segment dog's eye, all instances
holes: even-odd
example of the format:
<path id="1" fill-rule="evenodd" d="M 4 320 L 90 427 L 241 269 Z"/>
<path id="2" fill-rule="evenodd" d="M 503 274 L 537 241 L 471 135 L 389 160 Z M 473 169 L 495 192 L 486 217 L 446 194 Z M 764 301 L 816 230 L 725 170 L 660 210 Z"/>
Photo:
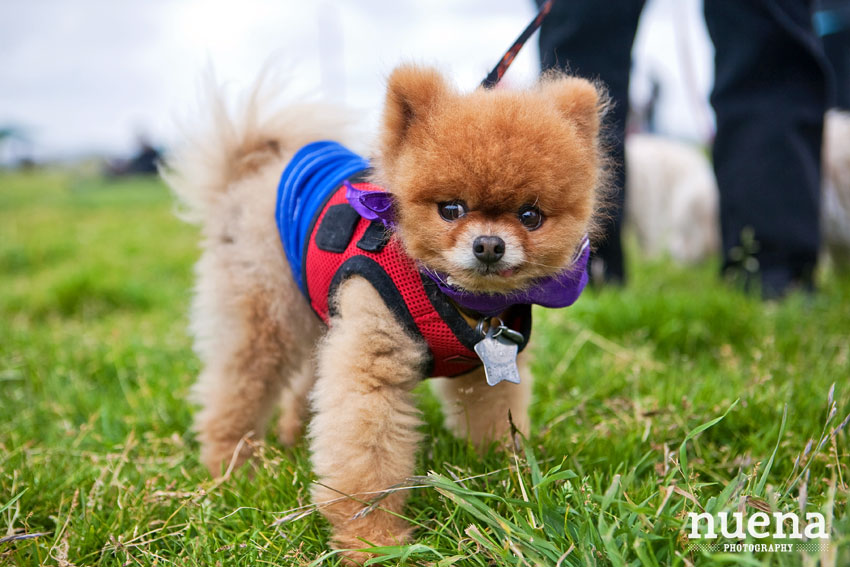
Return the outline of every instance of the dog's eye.
<path id="1" fill-rule="evenodd" d="M 441 217 L 442 218 L 447 221 L 453 221 L 459 219 L 467 214 L 467 206 L 463 201 L 458 200 L 438 203 L 438 210 Z"/>
<path id="2" fill-rule="evenodd" d="M 521 208 L 518 213 L 518 217 L 523 226 L 529 230 L 535 230 L 543 224 L 544 217 L 540 210 L 536 207 L 527 205 Z"/>

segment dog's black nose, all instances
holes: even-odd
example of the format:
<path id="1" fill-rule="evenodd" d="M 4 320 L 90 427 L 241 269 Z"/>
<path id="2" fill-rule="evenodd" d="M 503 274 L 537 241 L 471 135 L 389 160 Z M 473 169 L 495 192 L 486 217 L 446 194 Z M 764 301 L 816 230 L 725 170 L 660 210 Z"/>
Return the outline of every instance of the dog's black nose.
<path id="1" fill-rule="evenodd" d="M 476 258 L 483 263 L 489 265 L 496 263 L 502 258 L 505 252 L 505 244 L 502 238 L 495 236 L 478 236 L 473 242 L 473 251 Z"/>

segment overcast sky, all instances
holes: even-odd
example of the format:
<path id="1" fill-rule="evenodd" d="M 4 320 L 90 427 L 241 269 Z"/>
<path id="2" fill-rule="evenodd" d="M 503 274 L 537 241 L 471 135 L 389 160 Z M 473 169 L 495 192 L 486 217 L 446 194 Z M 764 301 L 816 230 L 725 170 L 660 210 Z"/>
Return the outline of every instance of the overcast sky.
<path id="1" fill-rule="evenodd" d="M 161 0 L 131 1 L 85 0 L 0 0 L 0 126 L 13 125 L 23 128 L 32 140 L 31 150 L 39 158 L 94 152 L 123 153 L 132 150 L 136 132 L 144 132 L 165 146 L 175 138 L 175 116 L 185 115 L 194 104 L 200 72 L 211 62 L 219 78 L 235 91 L 247 87 L 266 62 L 289 71 L 294 92 L 319 94 L 358 107 L 370 121 L 377 114 L 386 75 L 400 60 L 434 63 L 452 75 L 461 90 L 475 87 L 534 15 L 532 0 L 323 0 L 310 2 L 290 0 Z M 635 49 L 637 77 L 632 88 L 639 99 L 647 94 L 649 72 L 663 79 L 661 127 L 676 136 L 698 139 L 706 134 L 705 95 L 710 85 L 711 50 L 700 15 L 701 0 L 650 0 Z M 513 85 L 532 81 L 539 68 L 535 36 L 512 66 L 508 78 Z"/>

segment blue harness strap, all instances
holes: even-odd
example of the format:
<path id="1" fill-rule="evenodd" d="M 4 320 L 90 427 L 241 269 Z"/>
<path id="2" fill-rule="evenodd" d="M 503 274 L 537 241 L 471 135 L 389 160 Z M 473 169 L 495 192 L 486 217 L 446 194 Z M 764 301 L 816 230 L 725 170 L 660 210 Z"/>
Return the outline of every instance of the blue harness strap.
<path id="1" fill-rule="evenodd" d="M 316 217 L 327 200 L 344 181 L 355 174 L 369 167 L 368 161 L 333 141 L 319 141 L 304 146 L 295 154 L 284 170 L 278 188 L 275 216 L 280 236 L 286 256 L 296 282 L 301 290 L 305 291 L 301 273 L 301 269 L 305 245 Z"/>

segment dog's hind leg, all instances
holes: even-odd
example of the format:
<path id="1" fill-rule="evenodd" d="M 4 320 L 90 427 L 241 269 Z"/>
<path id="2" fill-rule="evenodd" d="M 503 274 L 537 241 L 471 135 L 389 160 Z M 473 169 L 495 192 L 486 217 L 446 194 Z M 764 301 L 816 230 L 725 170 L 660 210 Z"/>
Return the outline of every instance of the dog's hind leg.
<path id="1" fill-rule="evenodd" d="M 303 432 L 303 424 L 309 412 L 309 404 L 308 400 L 309 394 L 315 382 L 315 372 L 311 357 L 306 357 L 302 367 L 297 373 L 292 376 L 283 390 L 280 400 L 281 413 L 278 422 L 278 438 L 283 445 L 292 446 L 299 440 Z"/>
<path id="2" fill-rule="evenodd" d="M 531 374 L 524 362 L 524 355 L 520 354 L 519 365 L 522 383 L 501 382 L 493 387 L 487 384 L 483 368 L 477 369 L 465 375 L 449 379 L 434 379 L 432 388 L 441 400 L 446 426 L 456 437 L 468 440 L 480 449 L 486 449 L 491 442 L 506 437 L 510 431 L 509 412 L 516 428 L 526 436 L 529 430 L 528 407 L 531 395 Z"/>
<path id="3" fill-rule="evenodd" d="M 249 243 L 241 253 L 226 254 L 217 249 L 206 251 L 198 266 L 199 280 L 194 306 L 193 326 L 198 339 L 198 350 L 204 363 L 204 368 L 193 390 L 193 399 L 201 405 L 194 424 L 201 446 L 201 460 L 215 476 L 233 459 L 238 465 L 250 455 L 250 443 L 239 443 L 246 436 L 260 440 L 282 389 L 309 358 L 320 331 L 320 325 L 301 296 L 272 242 L 266 252 L 262 242 Z"/>
<path id="4" fill-rule="evenodd" d="M 320 480 L 313 489 L 313 498 L 333 526 L 333 545 L 337 548 L 360 548 L 375 545 L 390 545 L 404 542 L 410 530 L 410 525 L 399 517 L 406 498 L 406 490 L 387 495 L 379 492 L 401 484 L 414 473 L 416 448 L 421 436 L 417 429 L 420 423 L 419 413 L 415 406 L 412 391 L 423 377 L 427 354 L 425 346 L 408 335 L 371 285 L 363 279 L 353 278 L 343 283 L 338 294 L 339 315 L 331 321 L 329 332 L 319 349 L 317 381 L 312 393 L 313 416 L 309 430 L 314 471 Z M 350 551 L 345 554 L 351 560 L 362 561 L 368 557 L 361 553 Z M 364 512 L 364 503 L 376 500 L 376 508 Z"/>

